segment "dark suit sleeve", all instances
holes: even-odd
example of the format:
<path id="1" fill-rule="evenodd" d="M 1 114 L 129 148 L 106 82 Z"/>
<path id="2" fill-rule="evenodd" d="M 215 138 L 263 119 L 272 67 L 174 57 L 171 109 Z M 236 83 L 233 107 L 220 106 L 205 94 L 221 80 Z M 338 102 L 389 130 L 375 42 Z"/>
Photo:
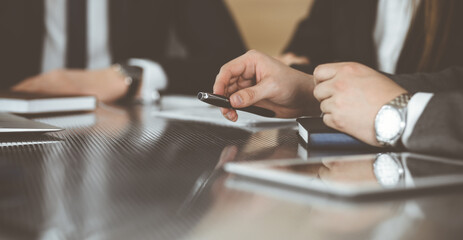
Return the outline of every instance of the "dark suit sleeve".
<path id="1" fill-rule="evenodd" d="M 429 74 L 424 73 L 390 76 L 394 80 L 400 85 L 411 92 L 429 92 L 434 94 L 419 118 L 408 141 L 404 144 L 408 150 L 428 154 L 454 156 L 463 156 L 463 67 L 452 67 L 441 72 Z"/>
<path id="2" fill-rule="evenodd" d="M 429 102 L 416 124 L 410 137 L 405 145 L 407 149 L 416 152 L 437 155 L 444 155 L 458 157 L 463 156 L 463 91 L 458 91 L 436 93 Z"/>
<path id="3" fill-rule="evenodd" d="M 391 75 L 386 75 L 392 79 L 397 83 L 410 92 L 430 92 L 434 93 L 447 91 L 451 91 L 457 89 L 463 89 L 463 67 L 455 66 L 447 69 L 440 72 L 434 73 L 419 73 L 413 74 Z"/>
<path id="4" fill-rule="evenodd" d="M 180 42 L 186 49 L 187 54 L 186 58 L 166 58 L 159 61 L 166 72 L 169 80 L 167 93 L 195 94 L 199 91 L 211 91 L 216 75 L 223 64 L 245 52 L 245 47 L 235 24 L 225 4 L 222 0 L 178 0 L 175 7 L 176 11 L 174 30 L 177 37 Z"/>
<path id="5" fill-rule="evenodd" d="M 333 19 L 332 14 L 333 4 L 334 4 L 332 0 L 316 0 L 313 4 L 310 12 L 307 18 L 303 19 L 299 24 L 296 30 L 284 52 L 292 52 L 300 56 L 305 56 L 310 59 L 312 68 L 323 62 L 329 62 L 332 58 L 332 41 L 333 37 L 332 32 L 332 23 Z"/>

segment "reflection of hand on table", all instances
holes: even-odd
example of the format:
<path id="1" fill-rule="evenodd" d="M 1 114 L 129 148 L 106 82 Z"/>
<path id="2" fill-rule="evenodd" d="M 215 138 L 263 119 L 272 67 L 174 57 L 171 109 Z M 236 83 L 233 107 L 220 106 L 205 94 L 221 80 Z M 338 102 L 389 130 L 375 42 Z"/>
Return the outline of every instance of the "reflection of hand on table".
<path id="1" fill-rule="evenodd" d="M 306 225 L 318 230 L 323 230 L 330 233 L 337 234 L 344 234 L 360 232 L 366 230 L 395 215 L 396 206 L 393 204 L 379 204 L 377 205 L 370 205 L 343 207 L 334 207 L 329 205 L 321 206 L 317 206 L 312 209 L 309 220 Z"/>
<path id="2" fill-rule="evenodd" d="M 327 161 L 323 161 L 323 166 L 319 168 L 318 174 L 321 180 L 329 182 L 346 182 L 371 183 L 378 183 L 374 174 L 373 167 L 374 158 L 370 160 L 341 161 L 331 160 Z"/>
<path id="3" fill-rule="evenodd" d="M 128 128 L 131 120 L 129 114 L 127 110 L 116 106 L 110 106 L 102 104 L 97 110 L 97 119 L 96 124 L 91 128 L 101 128 L 105 130 L 100 133 L 106 135 L 106 137 L 120 137 L 119 135 L 125 134 L 124 130 Z M 116 133 L 119 136 L 111 136 Z"/>
<path id="4" fill-rule="evenodd" d="M 225 147 L 222 151 L 218 162 L 215 168 L 215 170 L 220 169 L 224 166 L 223 165 L 234 160 L 237 155 L 238 151 L 238 147 L 233 145 L 232 145 Z"/>
<path id="5" fill-rule="evenodd" d="M 282 134 L 289 134 L 293 133 L 286 129 L 267 129 L 254 133 L 247 138 L 248 140 L 242 145 L 238 147 L 238 151 L 235 158 L 236 161 L 260 160 L 277 159 L 282 159 L 297 158 L 297 144 L 281 141 Z"/>

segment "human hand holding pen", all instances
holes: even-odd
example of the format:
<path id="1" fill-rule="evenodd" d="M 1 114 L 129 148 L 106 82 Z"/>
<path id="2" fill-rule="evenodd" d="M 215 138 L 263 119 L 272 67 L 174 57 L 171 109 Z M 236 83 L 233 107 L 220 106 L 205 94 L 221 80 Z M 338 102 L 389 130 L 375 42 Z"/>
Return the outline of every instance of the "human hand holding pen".
<path id="1" fill-rule="evenodd" d="M 290 118 L 305 115 L 315 115 L 320 114 L 319 104 L 313 95 L 314 82 L 312 76 L 293 69 L 283 64 L 277 60 L 271 57 L 253 50 L 231 61 L 223 66 L 217 76 L 214 86 L 214 94 L 224 95 L 230 98 L 231 105 L 235 108 L 242 108 L 254 105 L 274 111 L 279 118 Z M 232 121 L 237 121 L 238 115 L 234 109 L 230 109 L 222 108 L 222 114 L 228 119 Z"/>

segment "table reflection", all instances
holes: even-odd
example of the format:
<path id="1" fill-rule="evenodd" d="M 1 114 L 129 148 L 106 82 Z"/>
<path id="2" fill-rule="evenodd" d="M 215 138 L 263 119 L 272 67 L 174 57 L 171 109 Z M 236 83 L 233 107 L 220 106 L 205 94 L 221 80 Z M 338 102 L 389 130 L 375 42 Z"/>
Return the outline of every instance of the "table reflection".
<path id="1" fill-rule="evenodd" d="M 357 239 L 372 235 L 375 230 L 371 228 L 400 214 L 403 206 L 397 203 L 357 205 L 353 204 L 346 204 L 292 191 L 286 191 L 279 188 L 273 188 L 258 183 L 254 185 L 248 181 L 243 181 L 230 176 L 223 180 L 224 184 L 217 182 L 214 188 L 212 205 L 199 223 L 186 239 L 252 239 L 258 236 L 263 239 L 284 239 L 288 238 L 295 239 L 331 239 Z"/>
<path id="2" fill-rule="evenodd" d="M 198 201 L 188 202 L 190 193 L 195 191 L 195 183 L 222 166 L 218 162 L 223 148 L 232 141 L 239 144 L 248 137 L 250 132 L 206 124 L 187 123 L 156 118 L 152 118 L 150 112 L 145 109 L 134 109 L 130 111 L 114 107 L 107 107 L 96 110 L 96 123 L 88 126 L 77 121 L 83 117 L 76 114 L 74 123 L 72 115 L 64 118 L 75 126 L 52 136 L 63 139 L 63 143 L 58 145 L 48 145 L 9 147 L 2 149 L 0 155 L 1 177 L 8 177 L 6 173 L 16 172 L 8 181 L 2 181 L 0 188 L 3 197 L 0 206 L 0 227 L 17 230 L 8 235 L 8 239 L 85 239 L 91 237 L 97 237 L 103 239 L 127 239 L 162 236 L 179 237 L 185 234 L 193 223 L 185 225 L 186 219 L 202 217 L 200 209 L 208 205 L 208 197 L 203 197 Z M 62 115 L 39 119 L 45 122 L 63 122 Z M 182 231 L 173 231 L 179 227 Z"/>
<path id="3" fill-rule="evenodd" d="M 421 236 L 447 239 L 458 234 L 463 214 L 463 209 L 460 205 L 463 195 L 458 193 L 454 196 L 437 195 L 419 199 L 381 201 L 372 203 L 350 204 L 293 192 L 246 185 L 233 180 L 231 176 L 223 172 L 222 167 L 226 162 L 290 158 L 297 157 L 297 132 L 293 129 L 265 129 L 257 131 L 217 126 L 210 124 L 153 118 L 152 111 L 158 111 L 157 107 L 142 106 L 129 109 L 121 107 L 103 106 L 88 115 L 40 117 L 40 121 L 57 123 L 67 121 L 66 131 L 46 135 L 60 140 L 60 144 L 43 144 L 8 146 L 0 149 L 0 238 L 5 239 L 290 239 L 398 239 Z M 328 180 L 341 179 L 353 181 L 366 179 L 378 185 L 378 174 L 374 169 L 374 158 L 348 166 L 343 163 L 322 161 L 314 174 Z M 403 182 L 441 171 L 432 164 L 424 164 L 413 158 L 399 159 L 403 167 Z M 445 234 L 435 234 L 442 229 L 446 229 Z"/>

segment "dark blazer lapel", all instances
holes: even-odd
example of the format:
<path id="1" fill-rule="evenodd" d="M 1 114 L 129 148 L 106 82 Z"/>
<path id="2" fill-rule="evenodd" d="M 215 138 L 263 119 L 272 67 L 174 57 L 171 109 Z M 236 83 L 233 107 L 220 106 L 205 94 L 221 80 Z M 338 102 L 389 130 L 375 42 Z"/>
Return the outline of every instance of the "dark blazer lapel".
<path id="1" fill-rule="evenodd" d="M 396 73 L 400 74 L 403 73 L 409 73 L 416 72 L 424 47 L 424 41 L 425 35 L 424 28 L 424 24 L 416 25 L 412 24 L 407 36 L 406 40 L 403 46 L 402 51 L 397 64 Z M 416 13 L 417 14 L 414 21 L 419 22 L 424 22 L 424 8 L 422 3 Z"/>
<path id="2" fill-rule="evenodd" d="M 333 36 L 341 39 L 336 39 L 333 41 L 337 44 L 336 48 L 340 58 L 333 60 L 340 61 L 354 61 L 362 63 L 375 68 L 377 64 L 373 37 L 373 31 L 375 23 L 377 8 L 377 0 L 338 0 L 336 2 L 334 17 L 337 19 L 334 21 L 336 32 Z"/>
<path id="3" fill-rule="evenodd" d="M 354 37 L 357 39 L 354 48 L 355 50 L 361 58 L 359 61 L 363 62 L 372 67 L 377 67 L 377 58 L 376 54 L 374 41 L 373 34 L 376 21 L 377 12 L 377 8 L 378 0 L 361 0 L 356 7 L 362 10 L 352 11 L 359 13 L 363 12 L 363 14 L 358 14 L 355 18 L 355 28 Z"/>
<path id="4" fill-rule="evenodd" d="M 113 62 L 120 62 L 128 57 L 127 48 L 128 38 L 132 36 L 128 36 L 129 9 L 129 5 L 128 0 L 112 0 L 108 1 L 109 7 L 109 28 L 110 48 Z"/>

